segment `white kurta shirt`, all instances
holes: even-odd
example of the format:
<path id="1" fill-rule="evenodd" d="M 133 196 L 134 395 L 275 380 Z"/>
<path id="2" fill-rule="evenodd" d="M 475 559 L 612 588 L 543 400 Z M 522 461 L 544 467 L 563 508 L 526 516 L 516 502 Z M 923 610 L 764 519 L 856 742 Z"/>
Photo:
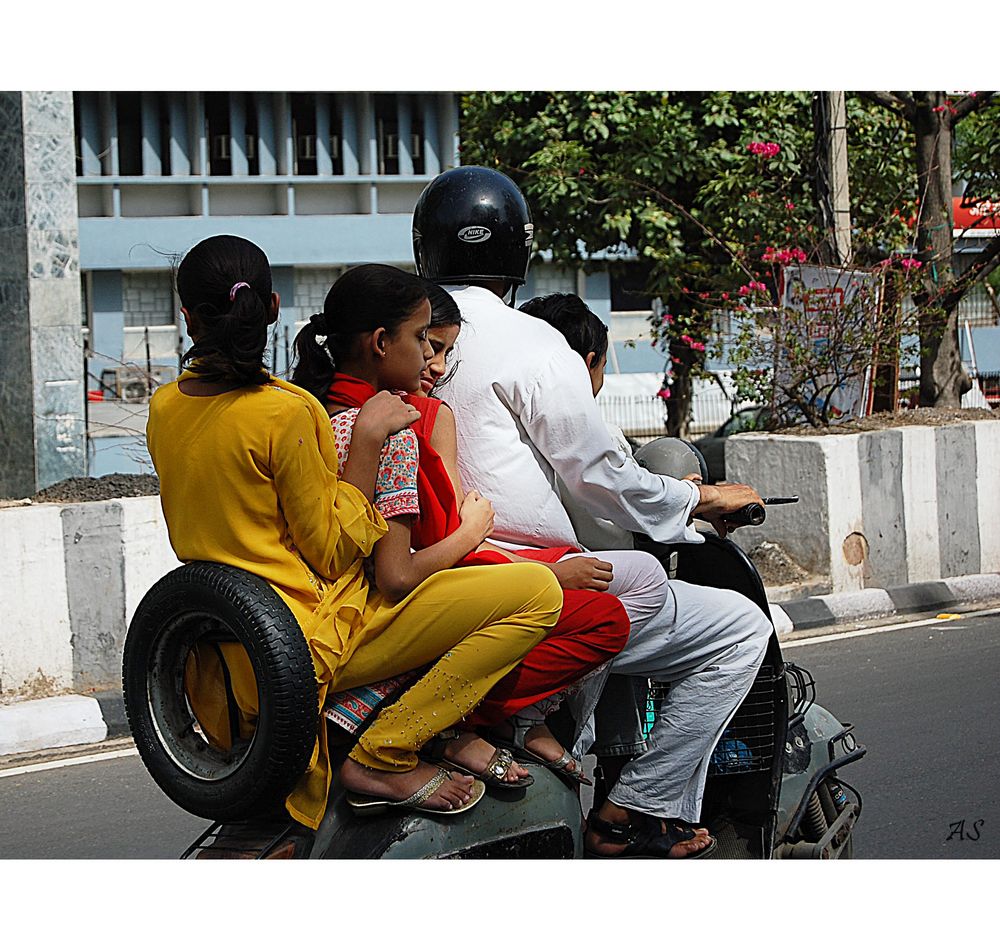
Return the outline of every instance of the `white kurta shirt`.
<path id="1" fill-rule="evenodd" d="M 579 545 L 569 517 L 560 499 L 556 473 L 577 502 L 623 529 L 641 532 L 660 542 L 701 542 L 701 536 L 687 524 L 700 496 L 695 484 L 649 473 L 617 445 L 601 418 L 584 361 L 569 347 L 564 337 L 544 321 L 507 307 L 494 293 L 476 286 L 445 287 L 457 302 L 465 321 L 455 347 L 455 372 L 438 394 L 455 410 L 460 474 L 466 489 L 474 488 L 494 503 L 496 542 L 536 546 Z"/>

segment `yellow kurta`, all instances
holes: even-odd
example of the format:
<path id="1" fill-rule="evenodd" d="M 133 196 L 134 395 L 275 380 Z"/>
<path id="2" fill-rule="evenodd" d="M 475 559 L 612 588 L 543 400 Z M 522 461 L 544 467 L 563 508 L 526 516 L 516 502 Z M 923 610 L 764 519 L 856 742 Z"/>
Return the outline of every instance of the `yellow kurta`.
<path id="1" fill-rule="evenodd" d="M 323 705 L 328 689 L 353 686 L 435 662 L 435 666 L 400 700 L 382 713 L 350 755 L 373 768 L 402 770 L 414 768 L 417 750 L 436 731 L 457 721 L 548 632 L 557 620 L 563 598 L 553 575 L 544 565 L 514 564 L 438 572 L 395 605 L 369 593 L 361 564 L 388 526 L 359 490 L 337 478 L 338 462 L 330 421 L 320 402 L 299 387 L 274 379 L 270 385 L 246 387 L 213 397 L 183 395 L 175 381 L 158 389 L 151 401 L 147 434 L 150 453 L 160 479 L 162 505 L 173 549 L 181 561 L 211 560 L 241 568 L 266 579 L 289 606 L 301 626 L 312 653 Z M 325 809 L 331 777 L 325 730 L 320 728 L 310 766 L 285 803 L 292 817 L 316 829 Z M 226 655 L 240 709 L 252 718 L 255 688 L 246 654 L 231 649 Z M 191 664 L 189 685 L 213 681 L 213 669 Z"/>
<path id="2" fill-rule="evenodd" d="M 236 566 L 266 579 L 291 609 L 310 644 L 320 688 L 320 707 L 336 669 L 359 641 L 350 635 L 362 627 L 368 591 L 361 562 L 388 527 L 358 488 L 337 478 L 338 460 L 327 413 L 311 393 L 274 378 L 270 386 L 246 387 L 213 397 L 184 395 L 175 382 L 158 388 L 151 401 L 147 435 L 150 454 L 160 480 L 161 501 L 172 547 L 180 561 L 206 560 Z M 291 813 L 308 824 L 323 811 L 330 778 L 325 732 L 321 730 L 307 774 L 288 800 Z M 241 681 L 253 673 L 228 651 L 241 700 L 257 693 Z M 320 616 L 327 621 L 316 644 L 312 640 Z"/>

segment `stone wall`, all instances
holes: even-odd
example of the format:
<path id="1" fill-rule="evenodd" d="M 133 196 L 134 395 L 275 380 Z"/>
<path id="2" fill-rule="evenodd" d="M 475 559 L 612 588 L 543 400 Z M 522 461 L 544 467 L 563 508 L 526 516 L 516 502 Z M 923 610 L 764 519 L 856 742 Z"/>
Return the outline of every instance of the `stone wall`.
<path id="1" fill-rule="evenodd" d="M 884 587 L 957 576 L 1000 571 L 1000 422 L 986 420 L 938 427 L 908 426 L 865 433 L 821 436 L 742 435 L 729 439 L 725 456 L 729 480 L 750 483 L 764 496 L 800 495 L 798 504 L 772 507 L 762 527 L 741 529 L 736 539 L 747 550 L 764 540 L 777 543 L 808 572 L 828 580 L 832 592 Z"/>
<path id="2" fill-rule="evenodd" d="M 298 312 L 298 320 L 307 320 L 311 315 L 322 311 L 326 296 L 332 285 L 345 269 L 337 267 L 327 267 L 323 268 L 294 268 L 294 305 Z"/>
<path id="3" fill-rule="evenodd" d="M 136 327 L 174 325 L 176 311 L 170 271 L 149 271 L 147 272 L 124 272 L 122 276 L 122 297 L 125 327 Z"/>

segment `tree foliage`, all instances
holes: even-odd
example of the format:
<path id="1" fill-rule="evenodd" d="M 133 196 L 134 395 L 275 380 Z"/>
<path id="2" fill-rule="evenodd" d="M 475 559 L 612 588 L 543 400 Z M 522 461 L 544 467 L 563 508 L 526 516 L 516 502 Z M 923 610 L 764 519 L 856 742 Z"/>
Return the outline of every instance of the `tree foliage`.
<path id="1" fill-rule="evenodd" d="M 683 431 L 690 408 L 690 374 L 700 372 L 715 313 L 776 301 L 776 277 L 781 264 L 820 259 L 824 238 L 814 185 L 816 165 L 811 93 L 805 92 L 494 92 L 469 94 L 463 99 L 462 162 L 500 168 L 518 182 L 533 208 L 538 249 L 550 252 L 555 262 L 589 269 L 623 267 L 626 259 L 645 261 L 651 270 L 647 292 L 663 301 L 663 314 L 653 316 L 653 331 L 670 359 L 668 410 L 674 433 Z M 872 266 L 913 243 L 919 184 L 913 174 L 916 140 L 904 114 L 857 97 L 848 98 L 849 152 L 855 266 Z M 973 165 L 994 154 L 996 144 L 983 127 L 964 152 Z"/>

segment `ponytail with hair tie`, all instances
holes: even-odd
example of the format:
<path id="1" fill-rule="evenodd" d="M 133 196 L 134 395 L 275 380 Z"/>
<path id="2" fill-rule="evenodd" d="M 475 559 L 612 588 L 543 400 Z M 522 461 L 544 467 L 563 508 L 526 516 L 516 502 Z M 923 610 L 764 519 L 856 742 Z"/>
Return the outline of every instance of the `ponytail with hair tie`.
<path id="1" fill-rule="evenodd" d="M 266 384 L 270 378 L 265 360 L 268 338 L 268 328 L 274 318 L 270 305 L 272 278 L 269 262 L 262 249 L 246 239 L 231 235 L 217 235 L 200 241 L 183 257 L 176 274 L 177 292 L 183 306 L 198 319 L 199 332 L 196 340 L 182 358 L 182 363 L 206 381 L 234 383 L 240 386 Z"/>

